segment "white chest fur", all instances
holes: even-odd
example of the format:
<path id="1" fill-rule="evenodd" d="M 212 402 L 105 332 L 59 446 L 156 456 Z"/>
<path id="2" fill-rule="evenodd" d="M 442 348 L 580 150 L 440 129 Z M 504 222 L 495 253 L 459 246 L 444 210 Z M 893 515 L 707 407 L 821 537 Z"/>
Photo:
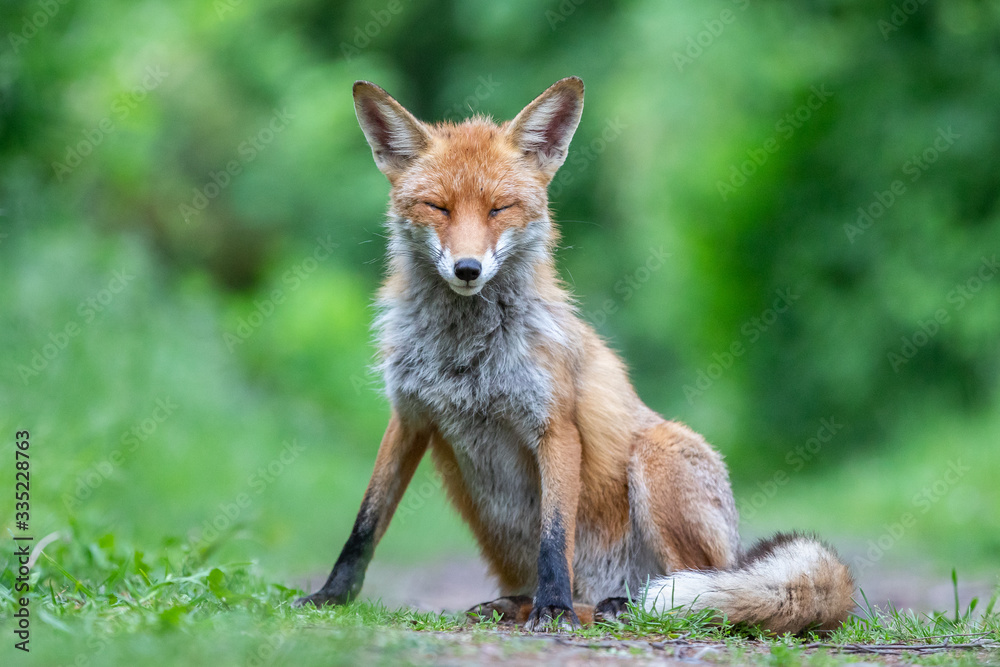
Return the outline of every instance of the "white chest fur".
<path id="1" fill-rule="evenodd" d="M 454 293 L 434 275 L 425 280 L 415 280 L 411 293 L 382 301 L 377 327 L 382 357 L 380 366 L 390 401 L 403 419 L 432 424 L 453 450 L 469 496 L 476 505 L 483 525 L 506 544 L 517 545 L 511 558 L 533 573 L 537 552 L 539 525 L 540 486 L 536 450 L 548 420 L 552 399 L 552 379 L 537 353 L 538 345 L 551 345 L 557 315 L 542 300 L 523 296 L 523 287 L 501 279 L 489 283 L 480 295 L 468 298 Z"/>

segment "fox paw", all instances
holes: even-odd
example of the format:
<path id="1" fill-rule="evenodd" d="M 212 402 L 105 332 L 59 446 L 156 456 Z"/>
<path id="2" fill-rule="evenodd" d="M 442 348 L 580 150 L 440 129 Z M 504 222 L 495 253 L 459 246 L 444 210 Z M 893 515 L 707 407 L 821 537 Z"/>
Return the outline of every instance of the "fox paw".
<path id="1" fill-rule="evenodd" d="M 580 621 L 572 608 L 559 605 L 546 605 L 544 606 L 535 606 L 531 611 L 524 627 L 528 632 L 562 631 L 568 631 L 580 627 Z"/>
<path id="2" fill-rule="evenodd" d="M 626 617 L 628 609 L 627 608 L 628 599 L 623 597 L 612 597 L 604 600 L 597 604 L 594 610 L 594 622 L 617 622 Z"/>
<path id="3" fill-rule="evenodd" d="M 524 623 L 527 619 L 533 603 L 532 597 L 527 596 L 507 596 L 476 605 L 468 610 L 466 614 L 471 622 L 488 621 L 495 619 L 503 623 Z"/>
<path id="4" fill-rule="evenodd" d="M 293 603 L 293 607 L 303 607 L 313 605 L 318 608 L 329 606 L 339 605 L 347 603 L 350 599 L 349 594 L 341 594 L 329 593 L 321 590 L 313 594 L 296 599 Z"/>

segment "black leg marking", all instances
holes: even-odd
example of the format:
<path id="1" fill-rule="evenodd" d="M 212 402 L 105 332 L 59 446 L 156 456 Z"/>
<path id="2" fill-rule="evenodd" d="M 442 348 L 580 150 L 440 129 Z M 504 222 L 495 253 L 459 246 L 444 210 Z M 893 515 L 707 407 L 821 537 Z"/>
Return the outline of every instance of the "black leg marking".
<path id="1" fill-rule="evenodd" d="M 320 590 L 313 594 L 299 599 L 295 603 L 296 607 L 311 604 L 318 606 L 343 604 L 352 600 L 357 596 L 362 587 L 366 570 L 374 551 L 376 520 L 369 516 L 370 499 L 366 496 L 363 501 L 351 533 L 326 582 Z"/>
<path id="2" fill-rule="evenodd" d="M 554 622 L 559 630 L 580 627 L 580 622 L 573 610 L 569 571 L 566 556 L 566 546 L 565 531 L 560 514 L 556 513 L 542 536 L 538 564 L 538 587 L 534 607 L 524 628 L 530 631 L 547 630 Z"/>

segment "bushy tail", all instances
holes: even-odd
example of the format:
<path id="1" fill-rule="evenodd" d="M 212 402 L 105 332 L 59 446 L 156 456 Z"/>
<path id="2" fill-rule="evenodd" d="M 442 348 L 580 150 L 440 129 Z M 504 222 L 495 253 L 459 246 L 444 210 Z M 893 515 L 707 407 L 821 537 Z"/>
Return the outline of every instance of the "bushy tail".
<path id="1" fill-rule="evenodd" d="M 758 625 L 776 633 L 798 633 L 805 630 L 832 631 L 844 621 L 853 607 L 854 582 L 848 568 L 831 548 L 815 538 L 796 534 L 779 534 L 758 543 L 741 557 L 737 565 L 729 570 L 701 571 L 681 571 L 652 581 L 645 593 L 644 608 L 648 611 L 661 613 L 676 607 L 695 610 L 714 609 L 721 611 L 731 622 Z"/>

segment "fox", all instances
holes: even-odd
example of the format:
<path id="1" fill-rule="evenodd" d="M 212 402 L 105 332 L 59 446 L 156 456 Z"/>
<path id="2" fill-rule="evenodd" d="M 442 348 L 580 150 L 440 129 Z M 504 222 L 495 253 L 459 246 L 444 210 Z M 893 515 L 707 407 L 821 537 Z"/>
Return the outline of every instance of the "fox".
<path id="1" fill-rule="evenodd" d="M 777 633 L 828 632 L 842 624 L 854 607 L 852 574 L 833 548 L 812 535 L 782 532 L 742 551 L 728 470 L 720 454 L 688 426 L 662 417 L 639 400 L 623 361 L 581 316 L 555 265 L 554 252 L 560 237 L 549 208 L 548 186 L 565 160 L 583 111 L 584 83 L 574 76 L 558 80 L 510 120 L 499 124 L 485 116 L 434 124 L 421 122 L 377 84 L 359 80 L 353 86 L 354 109 L 376 165 L 389 181 L 387 276 L 376 299 L 376 362 L 392 410 L 352 531 L 322 588 L 296 602 L 318 606 L 346 604 L 360 593 L 367 567 L 419 462 L 429 451 L 449 499 L 470 529 L 501 596 L 470 608 L 470 615 L 520 624 L 528 631 L 566 630 L 599 621 L 626 621 L 630 602 L 652 613 L 709 610 L 729 620 Z"/>

